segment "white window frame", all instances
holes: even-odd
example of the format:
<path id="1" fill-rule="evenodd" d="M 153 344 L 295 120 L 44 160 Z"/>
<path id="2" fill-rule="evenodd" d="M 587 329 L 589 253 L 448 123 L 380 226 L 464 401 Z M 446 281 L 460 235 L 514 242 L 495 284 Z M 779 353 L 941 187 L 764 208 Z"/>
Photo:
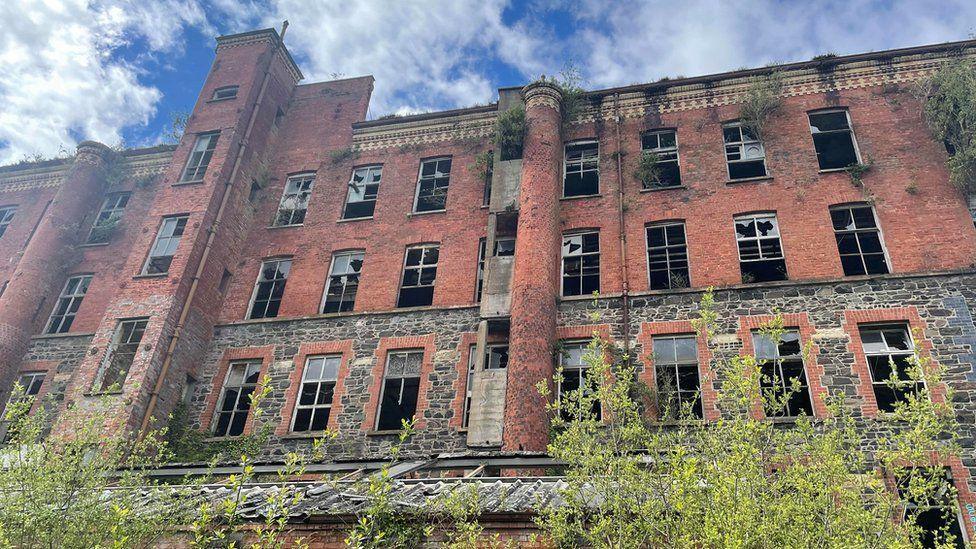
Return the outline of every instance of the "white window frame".
<path id="1" fill-rule="evenodd" d="M 730 181 L 738 181 L 760 177 L 769 177 L 769 171 L 766 162 L 765 145 L 757 135 L 755 139 L 748 139 L 741 121 L 735 121 L 722 124 L 723 140 L 727 170 L 727 174 Z M 755 162 L 761 159 L 764 174 L 757 176 L 741 177 L 733 178 L 731 172 L 731 165 L 735 164 L 751 162 Z M 725 130 L 734 128 L 737 129 L 740 137 L 740 141 L 728 142 L 725 141 Z M 761 157 L 746 158 L 746 152 L 749 147 L 758 146 L 762 153 Z M 735 147 L 740 159 L 734 160 L 729 158 L 729 148 Z"/>
<path id="2" fill-rule="evenodd" d="M 320 432 L 324 430 L 312 430 L 311 427 L 315 412 L 320 409 L 329 409 L 329 416 L 326 426 L 333 421 L 332 411 L 335 399 L 335 391 L 338 386 L 338 377 L 342 364 L 343 354 L 330 353 L 330 354 L 313 355 L 306 357 L 301 379 L 296 393 L 289 432 L 308 433 Z M 322 368 L 323 372 L 327 361 L 336 360 L 334 379 L 329 379 L 321 376 L 313 381 L 308 381 L 307 377 L 310 361 L 319 359 L 323 361 Z M 309 424 L 309 430 L 295 431 L 295 424 L 300 409 L 310 409 L 312 414 Z M 306 382 L 317 383 L 315 398 L 312 405 L 302 405 L 300 401 Z M 333 385 L 333 395 L 327 404 L 317 404 L 318 397 L 322 390 L 322 385 L 331 381 Z"/>
<path id="3" fill-rule="evenodd" d="M 857 326 L 858 336 L 861 341 L 861 350 L 864 355 L 872 391 L 878 408 L 876 386 L 888 387 L 886 379 L 876 381 L 871 364 L 871 356 L 887 356 L 890 364 L 893 356 L 905 357 L 909 360 L 915 355 L 916 349 L 911 326 L 907 321 L 893 321 L 891 322 L 860 324 Z M 897 329 L 904 330 L 906 337 L 906 341 L 909 346 L 909 350 L 902 350 L 891 347 L 888 342 L 884 332 Z M 881 334 L 884 350 L 869 351 L 865 346 L 863 336 L 865 331 L 877 331 Z M 921 383 L 920 391 L 928 391 L 928 385 L 923 371 L 920 380 L 916 381 L 909 380 L 901 382 L 907 387 Z"/>
<path id="4" fill-rule="evenodd" d="M 124 384 L 138 355 L 138 351 L 148 327 L 149 317 L 141 317 L 118 320 L 110 343 L 101 365 L 96 385 L 98 386 L 97 392 L 107 392 L 111 384 L 106 386 L 105 381 L 120 346 L 136 344 L 131 359 L 125 367 L 125 374 L 116 380 L 120 386 Z M 138 324 L 142 324 L 139 339 L 135 343 L 131 339 L 131 335 L 136 331 Z M 128 341 L 121 341 L 128 325 L 133 325 L 133 329 L 129 333 L 130 337 Z"/>
<path id="5" fill-rule="evenodd" d="M 584 139 L 564 143 L 563 150 L 563 172 L 561 194 L 561 198 L 574 198 L 600 195 L 601 186 L 600 177 L 600 150 L 599 141 L 594 139 Z M 571 164 L 579 166 L 579 173 L 582 174 L 590 172 L 595 172 L 597 176 L 597 188 L 595 193 L 582 195 L 575 195 L 567 196 L 566 191 L 566 181 L 570 168 L 570 162 L 567 157 L 568 147 L 580 145 L 594 145 L 596 149 L 595 155 L 583 156 L 578 160 L 573 160 Z M 593 169 L 583 169 L 583 165 L 588 162 L 595 162 L 597 166 Z"/>
<path id="6" fill-rule="evenodd" d="M 590 294 L 567 294 L 565 285 L 566 267 L 566 259 L 579 257 L 581 260 L 580 277 L 582 283 L 583 273 L 582 258 L 589 256 L 597 256 L 600 264 L 598 268 L 598 287 L 602 287 L 602 247 L 600 244 L 600 230 L 583 230 L 564 233 L 561 238 L 561 246 L 560 251 L 561 255 L 560 286 L 560 297 L 574 297 Z M 582 241 L 579 253 L 566 253 L 566 239 L 574 237 L 582 237 L 592 234 L 597 235 L 598 250 L 595 252 L 583 252 Z"/>
<path id="7" fill-rule="evenodd" d="M 93 277 L 91 274 L 71 275 L 66 281 L 61 291 L 49 318 L 44 331 L 45 334 L 56 334 L 68 332 L 86 295 Z M 58 314 L 61 304 L 67 302 L 63 314 Z M 75 282 L 73 291 L 68 294 L 73 282 Z"/>
<path id="8" fill-rule="evenodd" d="M 142 275 L 163 275 L 169 273 L 173 259 L 179 248 L 180 242 L 188 224 L 189 220 L 189 215 L 176 215 L 174 216 L 164 217 L 161 222 L 155 238 L 147 256 L 141 272 Z M 154 273 L 149 272 L 150 266 L 153 260 L 161 257 L 170 257 L 170 262 L 167 266 L 166 270 Z M 165 239 L 166 243 L 163 249 L 168 249 L 171 242 L 175 240 L 175 244 L 169 253 L 158 253 L 157 249 L 161 246 L 161 242 Z M 182 219 L 183 223 L 179 236 L 173 236 Z M 164 232 L 170 227 L 171 223 L 173 229 L 169 230 L 169 234 L 164 236 Z"/>
<path id="9" fill-rule="evenodd" d="M 289 175 L 286 180 L 279 203 L 272 223 L 272 227 L 282 227 L 303 226 L 306 218 L 311 195 L 313 191 L 316 176 L 315 172 L 305 172 L 303 173 Z M 288 211 L 287 222 L 282 221 L 282 213 Z M 293 206 L 285 207 L 288 200 L 293 200 Z M 296 221 L 300 212 L 300 220 Z"/>
<path id="10" fill-rule="evenodd" d="M 372 219 L 375 215 L 375 209 L 378 198 L 379 187 L 382 185 L 382 180 L 383 164 L 373 164 L 353 168 L 347 187 L 346 197 L 343 205 L 342 218 L 344 220 Z M 359 204 L 366 202 L 373 202 L 373 212 L 370 216 L 354 217 L 348 217 L 347 212 L 349 204 Z M 377 186 L 376 193 L 371 199 L 366 199 L 366 183 L 374 174 L 378 174 L 379 178 L 376 183 Z M 354 180 L 358 172 L 366 172 L 363 178 L 364 186 L 361 193 L 355 192 Z M 363 198 L 358 200 L 352 200 L 354 193 L 361 194 Z M 417 191 L 419 194 L 419 182 Z"/>
<path id="11" fill-rule="evenodd" d="M 755 330 L 751 332 L 753 347 L 756 361 L 761 373 L 763 366 L 767 363 L 773 368 L 773 377 L 769 382 L 777 386 L 775 388 L 778 397 L 792 391 L 792 382 L 788 383 L 783 372 L 783 361 L 799 361 L 802 366 L 803 377 L 805 381 L 805 392 L 810 405 L 810 412 L 808 417 L 814 417 L 816 413 L 810 377 L 803 351 L 803 340 L 799 329 L 795 327 L 786 327 L 781 335 L 791 334 L 796 336 L 799 349 L 797 355 L 780 355 L 780 346 L 782 340 L 774 341 L 760 330 Z M 773 347 L 772 356 L 765 356 L 760 354 L 760 342 L 767 339 Z M 780 411 L 772 417 L 779 417 L 792 418 L 799 417 L 799 414 L 791 414 L 788 408 Z"/>
<path id="12" fill-rule="evenodd" d="M 832 212 L 840 210 L 852 210 L 856 208 L 865 208 L 869 209 L 873 217 L 875 226 L 874 230 L 877 232 L 887 268 L 887 273 L 878 273 L 881 274 L 887 274 L 892 272 L 892 266 L 890 256 L 887 248 L 883 231 L 875 208 L 869 204 L 857 203 L 849 204 L 830 205 L 828 212 L 831 216 L 831 227 L 835 235 L 842 233 L 849 234 L 855 234 L 872 231 L 869 229 L 865 229 L 857 228 L 849 230 L 839 230 L 833 227 Z M 864 252 L 860 250 L 860 240 L 856 239 L 859 251 L 858 258 L 859 256 L 866 275 L 870 275 L 867 271 L 867 267 L 864 261 Z M 838 246 L 838 253 L 840 257 L 840 251 Z M 845 275 L 846 276 L 859 276 L 857 275 Z M 851 215 L 853 220 L 853 212 Z"/>
<path id="13" fill-rule="evenodd" d="M 733 231 L 736 242 L 737 254 L 740 265 L 743 263 L 767 261 L 782 259 L 785 267 L 786 263 L 786 251 L 784 247 L 777 212 L 763 212 L 750 214 L 736 215 L 733 218 Z M 776 234 L 775 237 L 765 236 L 759 236 L 758 229 L 755 237 L 740 237 L 735 225 L 741 221 L 752 219 L 764 219 L 772 217 L 775 221 Z M 741 241 L 755 240 L 761 257 L 754 259 L 742 259 L 740 243 Z M 761 245 L 762 240 L 771 240 L 773 237 L 779 241 L 780 257 L 764 257 Z M 788 280 L 789 275 L 788 270 L 784 274 Z"/>
<path id="14" fill-rule="evenodd" d="M 214 131 L 196 134 L 196 139 L 187 159 L 179 181 L 181 183 L 190 183 L 203 181 L 207 172 L 220 137 L 220 131 Z"/>
<path id="15" fill-rule="evenodd" d="M 125 209 L 131 196 L 131 192 L 116 192 L 107 194 L 104 199 L 101 207 L 93 222 L 86 240 L 86 244 L 94 244 L 107 243 L 108 239 L 101 241 L 93 241 L 95 231 L 100 227 L 107 225 L 112 222 L 113 218 L 117 224 L 123 217 Z M 119 202 L 123 202 L 120 206 Z"/>
<path id="16" fill-rule="evenodd" d="M 0 207 L 0 238 L 4 235 L 12 221 L 17 211 L 18 208 L 15 204 L 10 206 L 6 206 Z"/>
<path id="17" fill-rule="evenodd" d="M 358 274 L 361 278 L 362 274 L 362 269 L 365 265 L 365 250 L 345 250 L 333 253 L 330 263 L 329 272 L 327 276 L 325 288 L 319 309 L 322 314 L 334 314 L 341 311 L 337 311 L 326 313 L 325 308 L 328 296 L 333 283 L 333 277 L 339 276 L 343 276 L 347 277 L 352 274 Z M 345 263 L 351 267 L 351 260 L 357 255 L 362 262 L 359 272 L 351 270 L 341 273 L 336 273 L 335 268 L 337 264 L 337 259 L 341 257 L 346 257 L 351 258 Z M 357 291 L 356 295 L 353 299 L 353 307 L 350 311 L 355 309 L 355 301 L 358 296 L 358 290 L 359 282 L 356 283 Z M 346 295 L 345 289 L 348 285 L 348 281 L 342 284 L 344 290 L 342 296 Z M 340 303 L 347 302 L 344 298 Z"/>
<path id="18" fill-rule="evenodd" d="M 813 152 L 818 164 L 818 170 L 821 172 L 846 171 L 848 167 L 821 169 L 813 135 L 820 133 L 834 133 L 843 131 L 845 130 L 830 130 L 826 132 L 815 131 L 810 120 L 811 115 L 831 114 L 838 113 L 844 113 L 846 117 L 848 126 L 847 130 L 850 134 L 855 156 L 859 164 L 863 162 L 850 114 L 849 109 L 845 108 L 835 108 L 833 109 L 822 109 L 807 112 L 807 121 L 811 134 L 811 144 L 813 147 Z"/>
<path id="19" fill-rule="evenodd" d="M 422 214 L 446 211 L 447 201 L 447 194 L 449 190 L 451 174 L 454 168 L 453 161 L 453 157 L 448 155 L 421 160 L 419 167 L 412 214 Z M 447 160 L 451 162 L 451 170 L 447 174 L 448 184 L 444 187 L 444 207 L 440 209 L 419 211 L 418 208 L 421 188 L 422 184 L 425 179 L 435 180 L 439 178 L 436 177 L 436 167 L 438 163 Z M 435 175 L 425 178 L 423 174 L 424 166 L 430 163 L 435 163 Z"/>
<path id="20" fill-rule="evenodd" d="M 273 317 L 266 316 L 268 307 L 272 300 L 270 298 L 265 306 L 264 315 L 257 317 L 254 316 L 258 292 L 262 282 L 271 282 L 272 286 L 271 292 L 268 296 L 273 295 L 275 285 L 279 283 L 286 287 L 292 264 L 293 258 L 289 256 L 270 258 L 262 260 L 252 291 L 251 297 L 249 301 L 247 319 L 277 318 L 277 312 Z M 282 274 L 281 263 L 288 263 L 287 268 L 283 278 L 276 278 L 269 280 L 262 280 L 265 271 L 265 267 L 271 264 L 275 264 L 275 275 Z M 283 288 L 282 294 L 285 292 Z"/>
<path id="21" fill-rule="evenodd" d="M 222 86 L 215 89 L 212 95 L 211 101 L 223 101 L 235 99 L 238 97 L 239 85 L 228 85 L 226 86 Z"/>
<path id="22" fill-rule="evenodd" d="M 675 220 L 650 223 L 644 226 L 645 246 L 645 256 L 648 278 L 649 289 L 662 291 L 679 288 L 688 288 L 692 287 L 690 275 L 691 271 L 691 260 L 688 245 L 687 225 L 684 221 Z M 669 283 L 668 288 L 650 288 L 651 284 L 651 266 L 650 257 L 651 247 L 648 235 L 648 229 L 663 229 L 665 234 L 666 244 L 663 246 L 658 246 L 653 249 L 658 250 L 663 250 L 667 253 L 668 277 Z M 676 287 L 672 281 L 671 272 L 671 248 L 678 245 L 667 243 L 667 228 L 672 226 L 681 226 L 685 242 L 684 241 L 686 269 L 688 273 L 687 285 L 682 287 Z"/>
<path id="23" fill-rule="evenodd" d="M 658 157 L 658 163 L 674 163 L 678 166 L 679 180 L 676 184 L 668 185 L 660 185 L 656 187 L 653 185 L 647 186 L 642 182 L 642 189 L 655 188 L 673 188 L 683 186 L 680 178 L 681 166 L 679 148 L 679 143 L 677 137 L 677 129 L 660 128 L 643 132 L 640 136 L 641 149 L 641 153 L 648 152 L 654 152 Z M 674 139 L 675 145 L 672 147 L 664 147 L 660 146 L 660 139 L 662 134 L 674 134 Z M 657 140 L 658 146 L 653 148 L 644 148 L 644 136 L 656 136 Z"/>
<path id="24" fill-rule="evenodd" d="M 261 372 L 264 362 L 260 359 L 241 359 L 230 362 L 219 390 L 217 402 L 211 421 L 210 434 L 216 438 L 234 438 L 246 434 L 247 428 L 246 423 L 252 410 L 251 396 L 255 394 L 261 383 Z M 241 385 L 231 386 L 238 389 L 234 407 L 229 411 L 230 419 L 225 433 L 218 435 L 217 430 L 220 414 L 225 413 L 222 409 L 227 395 L 228 381 L 233 371 L 235 366 L 244 366 Z M 244 388 L 254 386 L 248 397 L 248 408 L 244 410 L 245 418 L 241 433 L 235 435 L 229 433 L 235 417 L 243 411 L 238 409 Z M 258 379 L 253 384 L 247 383 L 248 373 L 252 372 L 251 367 L 257 367 Z"/>
<path id="25" fill-rule="evenodd" d="M 396 355 L 405 355 L 420 354 L 420 364 L 417 376 L 419 379 L 417 391 L 417 401 L 412 419 L 416 419 L 420 404 L 420 392 L 422 387 L 424 374 L 424 366 L 423 362 L 426 357 L 426 351 L 421 348 L 414 348 L 412 349 L 401 349 L 391 350 L 387 353 L 381 382 L 380 393 L 376 411 L 376 417 L 374 423 L 374 429 L 379 430 L 380 421 L 382 416 L 387 381 L 391 379 L 397 379 L 401 381 L 400 386 L 400 400 L 402 400 L 404 385 L 404 380 L 411 379 L 416 376 L 410 375 L 401 375 L 395 378 L 390 378 L 388 372 L 391 359 Z"/>
<path id="26" fill-rule="evenodd" d="M 440 260 L 440 243 L 427 243 L 408 246 L 405 250 L 401 271 L 401 276 L 397 294 L 397 307 L 400 307 L 400 294 L 404 288 L 423 288 L 430 287 L 436 289 L 436 275 Z M 435 271 L 434 281 L 430 284 L 422 284 L 419 273 L 417 284 L 408 286 L 405 285 L 406 273 L 408 269 L 421 271 L 432 267 Z M 415 266 L 408 266 L 407 262 L 410 251 L 416 249 L 422 249 L 421 263 Z M 438 258 L 436 263 L 430 264 L 423 263 L 426 253 L 426 249 L 437 249 Z"/>

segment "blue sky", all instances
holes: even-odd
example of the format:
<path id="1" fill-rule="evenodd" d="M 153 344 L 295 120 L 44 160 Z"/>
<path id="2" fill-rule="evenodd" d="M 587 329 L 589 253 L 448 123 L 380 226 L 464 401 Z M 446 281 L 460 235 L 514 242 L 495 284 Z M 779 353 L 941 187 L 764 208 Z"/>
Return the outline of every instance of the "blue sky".
<path id="1" fill-rule="evenodd" d="M 211 62 L 215 36 L 291 22 L 285 41 L 306 75 L 306 82 L 373 73 L 377 81 L 369 116 L 459 107 L 493 101 L 498 87 L 522 84 L 541 74 L 555 74 L 569 65 L 579 69 L 588 88 L 597 88 L 653 81 L 665 76 L 688 76 L 804 59 L 827 52 L 845 54 L 965 39 L 976 33 L 976 0 L 680 0 L 1 0 L 0 15 L 0 163 L 17 161 L 34 154 L 52 156 L 86 138 L 132 146 L 154 145 L 162 140 L 174 111 L 190 110 Z"/>

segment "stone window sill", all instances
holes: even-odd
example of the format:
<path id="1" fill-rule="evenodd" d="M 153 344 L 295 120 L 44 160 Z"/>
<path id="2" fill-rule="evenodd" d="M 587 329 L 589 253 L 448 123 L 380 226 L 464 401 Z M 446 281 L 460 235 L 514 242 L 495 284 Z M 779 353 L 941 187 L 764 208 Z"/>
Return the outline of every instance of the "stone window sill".
<path id="1" fill-rule="evenodd" d="M 284 440 L 294 440 L 313 439 L 317 439 L 323 437 L 326 431 L 311 431 L 309 432 L 290 432 L 286 434 L 277 437 Z"/>
<path id="2" fill-rule="evenodd" d="M 437 210 L 418 212 L 411 212 L 407 214 L 408 218 L 419 216 L 429 215 L 434 214 L 442 214 L 446 213 L 446 209 L 440 209 L 442 210 Z"/>
<path id="3" fill-rule="evenodd" d="M 146 279 L 163 278 L 168 277 L 169 273 L 167 272 L 165 273 L 141 274 L 136 275 L 131 278 L 135 279 Z"/>
<path id="4" fill-rule="evenodd" d="M 299 224 L 279 225 L 275 225 L 267 226 L 266 229 L 270 230 L 285 229 L 303 227 L 304 223 Z"/>
<path id="5" fill-rule="evenodd" d="M 849 168 L 845 167 L 840 167 L 842 168 L 838 168 L 822 169 L 818 170 L 818 173 L 823 174 L 843 172 L 847 172 Z"/>
<path id="6" fill-rule="evenodd" d="M 31 339 L 52 339 L 74 337 L 90 337 L 96 334 L 93 332 L 82 332 L 74 333 L 69 331 L 65 333 L 49 334 L 38 334 L 31 337 Z"/>
<path id="7" fill-rule="evenodd" d="M 231 97 L 212 99 L 206 101 L 206 103 L 218 103 L 232 101 L 238 99 L 237 95 L 236 95 L 232 97 Z"/>
<path id="8" fill-rule="evenodd" d="M 339 223 L 347 223 L 361 221 L 373 220 L 375 216 L 369 216 L 367 217 L 345 218 L 338 219 L 336 222 Z"/>
<path id="9" fill-rule="evenodd" d="M 107 246 L 111 244 L 110 240 L 109 242 L 84 243 L 77 246 L 79 248 L 94 248 L 103 247 Z"/>
<path id="10" fill-rule="evenodd" d="M 638 192 L 643 193 L 651 193 L 664 191 L 679 190 L 687 190 L 689 187 L 685 185 L 676 185 L 678 186 L 655 187 L 647 188 L 643 188 Z"/>
<path id="11" fill-rule="evenodd" d="M 558 199 L 561 201 L 567 201 L 596 198 L 599 198 L 604 196 L 601 192 L 596 194 L 583 195 L 573 196 L 568 196 L 570 197 L 563 196 Z"/>
<path id="12" fill-rule="evenodd" d="M 773 177 L 768 175 L 766 176 L 754 177 L 748 178 L 736 179 L 732 180 L 732 179 L 726 181 L 726 185 L 733 185 L 741 183 L 759 182 L 772 181 Z"/>
<path id="13" fill-rule="evenodd" d="M 172 184 L 173 187 L 184 186 L 202 185 L 205 180 L 201 179 L 202 180 L 190 181 L 178 181 Z"/>

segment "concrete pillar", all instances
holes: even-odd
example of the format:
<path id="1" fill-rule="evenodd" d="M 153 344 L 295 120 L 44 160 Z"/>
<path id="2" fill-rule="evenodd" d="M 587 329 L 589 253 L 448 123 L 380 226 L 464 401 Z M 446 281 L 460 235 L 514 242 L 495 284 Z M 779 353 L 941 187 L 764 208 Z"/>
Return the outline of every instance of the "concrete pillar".
<path id="1" fill-rule="evenodd" d="M 548 440 L 548 422 L 544 400 L 535 387 L 540 380 L 551 380 L 554 371 L 552 352 L 555 343 L 556 307 L 558 297 L 560 234 L 558 218 L 562 154 L 561 125 L 561 95 L 557 87 L 547 83 L 537 82 L 524 88 L 527 128 L 524 144 L 515 259 L 511 293 L 511 321 L 503 449 L 511 451 L 545 451 Z"/>
<path id="2" fill-rule="evenodd" d="M 76 157 L 64 180 L 48 205 L 23 251 L 4 293 L 0 298 L 0 396 L 5 396 L 12 385 L 16 370 L 26 351 L 39 315 L 46 301 L 56 299 L 68 273 L 75 247 L 85 233 L 84 226 L 90 219 L 89 215 L 99 206 L 105 181 L 105 164 L 112 152 L 107 146 L 91 141 L 84 141 L 78 145 Z"/>

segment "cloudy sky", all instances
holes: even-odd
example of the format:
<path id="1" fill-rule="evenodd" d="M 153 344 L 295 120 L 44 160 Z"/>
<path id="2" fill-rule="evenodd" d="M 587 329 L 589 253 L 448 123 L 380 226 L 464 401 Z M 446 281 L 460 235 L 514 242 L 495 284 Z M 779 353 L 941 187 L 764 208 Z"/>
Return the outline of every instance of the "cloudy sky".
<path id="1" fill-rule="evenodd" d="M 0 0 L 0 164 L 21 160 L 29 154 L 54 155 L 87 138 L 133 146 L 157 144 L 168 128 L 172 112 L 190 110 L 211 62 L 215 36 L 290 22 L 286 43 L 305 73 L 307 82 L 372 73 L 377 81 L 369 116 L 465 106 L 494 100 L 496 87 L 522 84 L 541 74 L 553 74 L 570 65 L 578 68 L 591 89 L 651 81 L 666 76 L 690 76 L 778 62 L 804 60 L 825 52 L 844 54 L 965 39 L 976 33 L 976 0 L 374 0 Z"/>

